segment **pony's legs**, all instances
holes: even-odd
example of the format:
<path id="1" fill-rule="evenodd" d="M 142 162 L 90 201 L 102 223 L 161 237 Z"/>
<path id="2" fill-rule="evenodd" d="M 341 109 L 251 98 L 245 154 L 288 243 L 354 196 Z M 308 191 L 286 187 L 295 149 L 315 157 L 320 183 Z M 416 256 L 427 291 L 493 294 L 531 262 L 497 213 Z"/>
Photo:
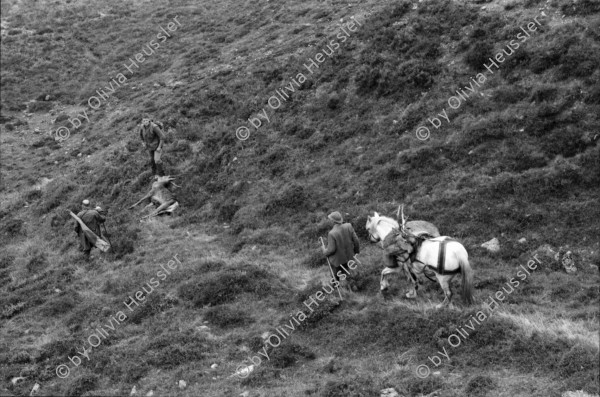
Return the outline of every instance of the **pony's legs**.
<path id="1" fill-rule="evenodd" d="M 449 278 L 449 277 L 441 275 L 437 275 L 437 277 L 438 281 L 444 292 L 445 298 L 443 302 L 439 305 L 438 304 L 438 308 L 445 307 L 451 304 L 452 292 L 450 288 L 449 282 L 452 277 Z"/>
<path id="2" fill-rule="evenodd" d="M 418 268 L 412 263 L 404 262 L 403 267 L 405 273 L 410 286 L 409 291 L 405 294 L 406 298 L 411 299 L 415 299 L 417 295 L 417 291 L 421 282 L 419 278 L 420 274 L 422 274 L 422 269 L 420 273 Z"/>
<path id="3" fill-rule="evenodd" d="M 410 287 L 409 291 L 405 294 L 406 298 L 411 299 L 415 299 L 417 295 L 418 284 L 415 281 L 412 277 L 406 264 L 404 264 L 404 268 L 408 282 Z"/>

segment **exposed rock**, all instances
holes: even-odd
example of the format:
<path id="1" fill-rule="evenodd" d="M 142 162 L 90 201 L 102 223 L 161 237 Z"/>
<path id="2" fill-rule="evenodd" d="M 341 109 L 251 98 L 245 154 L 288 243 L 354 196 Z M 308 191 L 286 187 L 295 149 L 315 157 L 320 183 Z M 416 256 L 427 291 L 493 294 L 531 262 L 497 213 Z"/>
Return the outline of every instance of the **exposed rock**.
<path id="1" fill-rule="evenodd" d="M 30 396 L 35 396 L 39 392 L 40 386 L 38 383 L 35 383 L 30 393 Z"/>
<path id="2" fill-rule="evenodd" d="M 563 397 L 597 397 L 597 395 L 592 395 L 587 393 L 583 391 L 566 391 L 560 396 Z"/>
<path id="3" fill-rule="evenodd" d="M 397 391 L 393 388 L 389 388 L 381 390 L 381 397 L 400 397 L 400 396 Z"/>
<path id="4" fill-rule="evenodd" d="M 557 253 L 555 254 L 554 259 L 565 269 L 566 273 L 571 274 L 577 271 L 573 257 L 573 255 L 571 251 L 561 247 Z"/>
<path id="5" fill-rule="evenodd" d="M 488 251 L 493 252 L 497 252 L 500 250 L 500 246 L 499 242 L 497 238 L 494 238 L 482 244 L 481 247 L 486 248 Z"/>
<path id="6" fill-rule="evenodd" d="M 240 378 L 245 378 L 249 376 L 254 370 L 255 366 L 254 365 L 244 366 L 242 364 L 232 376 L 236 376 Z"/>
<path id="7" fill-rule="evenodd" d="M 522 244 L 526 243 L 527 242 L 526 238 L 522 237 L 524 238 L 519 239 L 518 242 Z"/>

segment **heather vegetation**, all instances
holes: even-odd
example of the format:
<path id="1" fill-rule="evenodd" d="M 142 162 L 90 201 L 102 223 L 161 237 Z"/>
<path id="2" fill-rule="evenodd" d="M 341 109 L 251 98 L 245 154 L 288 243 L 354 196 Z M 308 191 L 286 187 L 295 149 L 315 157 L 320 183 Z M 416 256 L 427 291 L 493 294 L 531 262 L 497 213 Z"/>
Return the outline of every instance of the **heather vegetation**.
<path id="1" fill-rule="evenodd" d="M 382 389 L 393 388 L 402 396 L 560 396 L 567 391 L 598 392 L 600 181 L 600 7 L 592 0 L 467 1 L 319 2 L 279 1 L 160 2 L 7 0 L 2 2 L 0 246 L 0 395 L 28 395 L 37 382 L 41 395 L 127 396 L 135 385 L 139 395 L 230 396 L 248 392 L 247 396 L 380 396 Z M 407 282 L 397 276 L 387 301 L 379 293 L 381 249 L 370 242 L 363 226 L 372 210 L 392 216 L 401 202 L 410 218 L 432 221 L 443 234 L 459 239 L 467 249 L 475 274 L 476 306 L 435 310 L 443 295 L 437 283 L 424 283 L 415 302 L 401 299 Z M 360 265 L 348 280 L 343 303 L 326 300 L 246 377 L 232 376 L 239 365 L 264 347 L 263 336 L 288 322 L 331 276 L 317 240 L 328 233 L 327 214 L 338 209 L 354 227 L 361 241 Z M 126 209 L 148 191 L 151 179 L 146 156 L 134 131 L 144 112 L 165 124 L 164 168 L 181 185 L 175 191 L 181 207 L 173 217 L 140 222 L 139 211 Z M 113 249 L 83 263 L 68 210 L 76 212 L 85 197 L 109 209 L 107 228 Z M 449 346 L 448 337 L 469 322 L 535 253 L 542 263 L 458 347 Z M 447 99 L 463 88 L 537 16 L 541 26 L 455 110 L 449 108 Z M 352 15 L 363 23 L 313 74 L 303 66 L 331 41 Z M 124 66 L 175 16 L 183 25 L 130 74 Z M 133 313 L 124 305 L 175 255 L 182 261 Z M 308 78 L 276 111 L 266 101 L 301 72 Z M 88 99 L 123 71 L 128 79 L 95 110 Z M 110 323 L 115 329 L 85 358 L 79 354 L 91 332 Z M 552 254 L 561 247 L 573 252 L 578 272 L 567 274 Z M 270 117 L 257 130 L 247 122 L 264 108 Z M 427 120 L 448 108 L 449 121 L 436 128 Z M 428 358 L 445 348 L 450 355 L 436 368 Z M 423 380 L 414 374 L 419 364 L 429 364 L 433 373 Z M 432 132 L 429 140 L 416 139 L 415 129 L 426 124 Z M 496 236 L 501 251 L 491 253 L 480 245 Z M 61 127 L 70 127 L 70 137 L 57 141 L 52 132 Z M 236 127 L 250 126 L 250 139 L 236 139 Z M 70 376 L 60 379 L 55 370 L 61 363 L 71 366 Z M 69 357 L 81 357 L 81 365 L 75 367 Z M 71 128 L 79 114 L 80 128 Z"/>

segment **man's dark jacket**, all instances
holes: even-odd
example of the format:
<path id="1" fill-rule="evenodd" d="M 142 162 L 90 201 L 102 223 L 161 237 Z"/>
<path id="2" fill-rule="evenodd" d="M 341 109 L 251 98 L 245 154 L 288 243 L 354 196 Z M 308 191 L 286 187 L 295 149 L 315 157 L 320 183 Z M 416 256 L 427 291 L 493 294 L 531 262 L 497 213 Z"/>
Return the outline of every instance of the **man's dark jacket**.
<path id="1" fill-rule="evenodd" d="M 90 209 L 88 210 L 83 210 L 76 215 L 84 222 L 87 227 L 99 237 L 102 237 L 100 226 L 100 224 L 105 222 L 105 211 L 98 211 Z M 76 222 L 75 228 L 75 232 L 77 232 L 80 238 L 81 248 L 84 250 L 88 250 L 91 248 L 91 244 L 85 236 L 78 222 Z"/>
<path id="2" fill-rule="evenodd" d="M 358 238 L 351 224 L 349 223 L 342 224 L 336 224 L 328 234 L 328 242 L 325 254 L 330 260 L 332 266 L 338 266 L 346 263 L 354 257 L 354 255 L 360 253 L 359 243 Z"/>

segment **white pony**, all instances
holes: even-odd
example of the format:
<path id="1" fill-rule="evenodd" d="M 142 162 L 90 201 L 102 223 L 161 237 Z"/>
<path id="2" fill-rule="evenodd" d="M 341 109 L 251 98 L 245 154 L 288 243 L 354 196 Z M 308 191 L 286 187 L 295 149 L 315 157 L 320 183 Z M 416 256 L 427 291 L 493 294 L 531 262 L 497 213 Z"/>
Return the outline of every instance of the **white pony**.
<path id="1" fill-rule="evenodd" d="M 402 213 L 402 227 L 392 218 L 381 216 L 375 212 L 374 217 L 368 217 L 366 227 L 372 242 L 381 242 L 383 248 L 383 241 L 394 228 L 401 232 L 401 241 L 406 243 L 406 239 L 412 236 L 417 237 L 417 241 L 415 245 L 416 253 L 408 268 L 398 267 L 394 268 L 386 267 L 382 272 L 380 288 L 383 294 L 389 286 L 389 274 L 400 273 L 403 269 L 408 272 L 407 276 L 412 284 L 412 290 L 406 295 L 409 299 L 416 297 L 416 291 L 418 287 L 417 280 L 411 273 L 418 277 L 424 274 L 424 271 L 433 272 L 444 292 L 445 298 L 440 307 L 450 304 L 452 295 L 449 285 L 450 281 L 459 273 L 462 273 L 462 296 L 466 303 L 470 304 L 473 300 L 473 273 L 468 260 L 468 253 L 462 244 L 446 236 L 440 237 L 439 232 L 433 224 L 425 221 L 416 221 L 406 222 Z M 445 244 L 445 250 L 441 249 Z M 436 238 L 426 238 L 431 236 Z"/>

